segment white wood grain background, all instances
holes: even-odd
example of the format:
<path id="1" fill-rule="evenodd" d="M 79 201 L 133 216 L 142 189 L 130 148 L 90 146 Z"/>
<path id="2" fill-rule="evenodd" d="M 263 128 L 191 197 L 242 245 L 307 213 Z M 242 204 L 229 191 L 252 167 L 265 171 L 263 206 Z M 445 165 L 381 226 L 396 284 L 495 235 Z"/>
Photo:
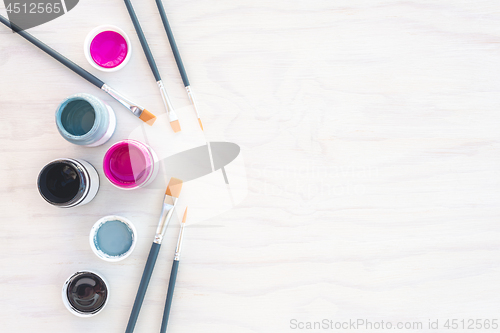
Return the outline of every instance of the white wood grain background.
<path id="1" fill-rule="evenodd" d="M 248 195 L 235 207 L 188 228 L 168 332 L 291 332 L 290 319 L 302 321 L 365 319 L 391 321 L 423 321 L 431 319 L 500 319 L 500 223 L 500 4 L 496 1 L 344 1 L 227 1 L 173 0 L 164 2 L 194 90 L 199 100 L 207 139 L 239 143 L 248 181 Z M 43 201 L 36 189 L 36 177 L 43 164 L 60 156 L 83 158 L 94 164 L 102 176 L 101 158 L 110 144 L 127 137 L 139 121 L 110 98 L 4 27 L 0 27 L 0 284 L 0 320 L 2 332 L 124 332 L 157 221 L 163 189 L 156 187 L 126 193 L 111 186 L 103 177 L 100 192 L 90 205 L 66 210 L 54 208 Z M 29 32 L 158 114 L 164 113 L 161 99 L 122 0 L 83 0 L 69 13 Z M 65 97 L 78 92 L 91 93 L 111 104 L 118 116 L 118 129 L 108 144 L 92 149 L 73 146 L 60 137 L 54 123 L 54 110 Z M 197 126 L 153 1 L 133 1 L 182 124 Z M 135 50 L 130 63 L 121 71 L 112 74 L 95 71 L 85 60 L 82 48 L 86 33 L 99 24 L 114 24 L 128 32 Z M 141 237 L 133 255 L 120 263 L 104 263 L 91 252 L 87 235 L 95 220 L 107 214 L 119 214 L 133 220 Z M 62 304 L 60 292 L 64 280 L 75 271 L 86 268 L 97 270 L 109 280 L 112 296 L 106 309 L 96 317 L 84 319 L 71 315 Z M 136 329 L 137 333 L 159 331 L 177 227 L 168 231 Z M 183 131 L 177 142 L 190 135 Z"/>

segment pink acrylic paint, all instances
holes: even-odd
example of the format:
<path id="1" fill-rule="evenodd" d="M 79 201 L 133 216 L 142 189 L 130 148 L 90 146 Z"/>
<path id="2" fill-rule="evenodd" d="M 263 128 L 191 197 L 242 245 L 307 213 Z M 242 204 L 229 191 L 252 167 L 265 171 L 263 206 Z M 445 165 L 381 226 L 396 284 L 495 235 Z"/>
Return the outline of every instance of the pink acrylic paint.
<path id="1" fill-rule="evenodd" d="M 92 41 L 90 47 L 90 55 L 96 64 L 104 68 L 113 68 L 119 66 L 126 58 L 128 51 L 128 45 L 125 38 L 117 32 L 113 31 L 103 31 L 95 36 Z"/>
<path id="2" fill-rule="evenodd" d="M 123 140 L 115 144 L 109 148 L 104 157 L 103 163 L 103 167 L 105 175 L 110 182 L 116 186 L 123 189 L 133 189 L 145 186 L 152 182 L 158 171 L 158 167 L 154 164 L 157 160 L 156 155 L 152 149 L 146 145 L 136 140 Z"/>

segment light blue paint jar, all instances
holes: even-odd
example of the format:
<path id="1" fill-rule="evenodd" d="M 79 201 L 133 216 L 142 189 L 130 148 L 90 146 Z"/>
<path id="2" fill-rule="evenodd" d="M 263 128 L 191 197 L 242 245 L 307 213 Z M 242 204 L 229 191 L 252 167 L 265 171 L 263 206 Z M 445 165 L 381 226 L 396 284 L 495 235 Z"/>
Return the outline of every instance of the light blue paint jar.
<path id="1" fill-rule="evenodd" d="M 64 139 L 74 144 L 89 147 L 95 147 L 103 144 L 109 140 L 115 131 L 116 125 L 116 117 L 111 107 L 96 97 L 85 93 L 81 93 L 70 96 L 61 103 L 57 109 L 55 115 L 57 128 Z"/>
<path id="2" fill-rule="evenodd" d="M 137 241 L 137 232 L 133 224 L 126 218 L 114 215 L 101 218 L 97 221 L 92 228 L 89 237 L 90 246 L 95 254 L 100 258 L 106 261 L 114 262 L 122 260 L 129 256 L 134 249 Z"/>

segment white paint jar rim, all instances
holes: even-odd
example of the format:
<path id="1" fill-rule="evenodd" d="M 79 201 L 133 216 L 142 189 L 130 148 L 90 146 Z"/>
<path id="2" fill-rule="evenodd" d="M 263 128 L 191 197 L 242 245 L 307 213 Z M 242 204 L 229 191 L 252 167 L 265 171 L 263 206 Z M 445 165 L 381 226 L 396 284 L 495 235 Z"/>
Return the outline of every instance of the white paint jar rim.
<path id="1" fill-rule="evenodd" d="M 91 229 L 89 236 L 89 242 L 92 250 L 96 256 L 103 260 L 110 262 L 117 262 L 123 260 L 132 254 L 135 248 L 138 238 L 136 229 L 132 222 L 126 218 L 121 216 L 113 215 L 110 215 L 103 217 L 96 222 Z M 130 247 L 124 254 L 117 256 L 111 256 L 97 248 L 95 244 L 95 238 L 100 227 L 105 223 L 109 221 L 113 221 L 117 220 L 125 224 L 132 232 L 132 243 Z"/>
<path id="2" fill-rule="evenodd" d="M 89 32 L 86 37 L 84 43 L 84 51 L 85 57 L 91 66 L 95 68 L 104 72 L 114 72 L 119 70 L 123 68 L 129 61 L 132 54 L 132 45 L 130 39 L 126 33 L 120 28 L 116 26 L 112 25 L 100 25 Z M 90 46 L 94 38 L 100 33 L 106 31 L 113 31 L 118 33 L 122 35 L 126 42 L 128 47 L 126 56 L 122 63 L 115 67 L 109 68 L 105 68 L 98 65 L 93 59 L 90 52 Z"/>

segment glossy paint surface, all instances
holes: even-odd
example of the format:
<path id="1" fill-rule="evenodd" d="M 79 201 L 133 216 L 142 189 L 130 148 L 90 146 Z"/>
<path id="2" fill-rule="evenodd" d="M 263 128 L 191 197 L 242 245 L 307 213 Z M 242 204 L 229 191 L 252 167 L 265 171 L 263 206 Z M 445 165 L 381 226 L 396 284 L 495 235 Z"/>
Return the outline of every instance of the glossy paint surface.
<path id="1" fill-rule="evenodd" d="M 89 132 L 93 126 L 96 116 L 95 111 L 91 104 L 85 100 L 81 99 L 73 100 L 67 104 L 61 114 L 61 122 L 65 130 L 71 134 L 75 136 L 80 136 L 85 134 Z"/>
<path id="2" fill-rule="evenodd" d="M 91 272 L 80 272 L 72 277 L 71 281 L 69 282 L 66 294 L 70 305 L 77 311 L 85 313 L 94 313 L 103 307 L 107 299 L 108 293 L 107 287 L 104 281 L 97 275 Z"/>
<path id="3" fill-rule="evenodd" d="M 133 188 L 141 185 L 146 181 L 152 171 L 152 162 L 148 148 L 139 142 L 134 140 L 124 140 L 113 145 L 107 152 L 104 158 L 103 165 L 105 176 L 115 185 L 124 188 Z"/>
<path id="4" fill-rule="evenodd" d="M 49 202 L 60 203 L 68 202 L 78 194 L 80 186 L 80 177 L 77 171 L 69 164 L 61 162 L 48 165 L 40 174 L 39 179 L 39 189 L 43 197 L 47 199 Z"/>
<path id="5" fill-rule="evenodd" d="M 100 66 L 106 68 L 114 68 L 121 64 L 126 58 L 128 51 L 128 46 L 124 37 L 120 34 L 114 31 L 105 31 L 96 35 L 92 41 L 90 47 L 90 54 L 95 63 Z"/>

